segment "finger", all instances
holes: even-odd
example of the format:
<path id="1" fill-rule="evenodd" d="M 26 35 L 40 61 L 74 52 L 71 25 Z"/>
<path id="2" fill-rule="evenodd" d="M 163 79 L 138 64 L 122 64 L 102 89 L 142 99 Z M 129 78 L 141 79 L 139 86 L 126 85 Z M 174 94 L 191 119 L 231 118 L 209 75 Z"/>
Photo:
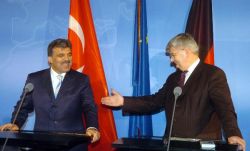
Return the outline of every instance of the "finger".
<path id="1" fill-rule="evenodd" d="M 5 131 L 16 131 L 20 129 L 16 126 L 14 125 L 13 125 L 9 125 L 7 126 L 2 130 Z"/>
<path id="2" fill-rule="evenodd" d="M 91 142 L 92 144 L 95 140 L 96 139 L 94 134 L 92 133 L 87 133 L 87 136 L 88 134 L 91 138 Z"/>
<path id="3" fill-rule="evenodd" d="M 98 140 L 97 136 L 94 136 L 91 142 L 93 143 L 97 141 Z"/>
<path id="4" fill-rule="evenodd" d="M 119 94 L 115 89 L 111 89 L 111 94 L 114 95 L 119 95 Z"/>
<path id="5" fill-rule="evenodd" d="M 0 128 L 0 131 L 3 131 L 4 127 L 2 125 Z"/>
<path id="6" fill-rule="evenodd" d="M 93 136 L 92 143 L 93 143 L 99 140 L 100 139 L 100 135 L 97 131 L 96 134 L 95 132 Z"/>
<path id="7" fill-rule="evenodd" d="M 245 141 L 241 139 L 236 139 L 238 140 L 234 139 L 231 139 L 227 142 L 230 144 L 235 144 L 239 145 L 239 150 L 241 150 L 245 151 Z"/>
<path id="8" fill-rule="evenodd" d="M 101 103 L 105 105 L 108 105 L 110 101 L 109 97 L 104 97 L 101 99 Z"/>
<path id="9" fill-rule="evenodd" d="M 1 131 L 6 131 L 10 130 L 10 125 L 8 124 L 4 125 L 3 125 L 1 129 Z"/>
<path id="10" fill-rule="evenodd" d="M 93 137 L 93 134 L 91 132 L 87 131 L 86 133 L 88 136 Z"/>

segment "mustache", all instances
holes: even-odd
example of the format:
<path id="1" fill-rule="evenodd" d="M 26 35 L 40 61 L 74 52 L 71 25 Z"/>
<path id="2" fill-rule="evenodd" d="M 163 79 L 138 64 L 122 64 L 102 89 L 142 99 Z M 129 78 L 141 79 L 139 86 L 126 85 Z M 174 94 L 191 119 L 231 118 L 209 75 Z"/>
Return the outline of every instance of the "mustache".
<path id="1" fill-rule="evenodd" d="M 62 64 L 70 64 L 72 62 L 70 61 L 63 61 Z"/>

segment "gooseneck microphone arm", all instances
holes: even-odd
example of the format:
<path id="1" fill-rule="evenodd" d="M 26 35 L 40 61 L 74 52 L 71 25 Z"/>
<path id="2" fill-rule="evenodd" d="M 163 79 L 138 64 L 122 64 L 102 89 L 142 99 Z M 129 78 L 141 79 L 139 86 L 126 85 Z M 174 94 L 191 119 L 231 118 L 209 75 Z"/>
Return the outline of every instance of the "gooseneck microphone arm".
<path id="1" fill-rule="evenodd" d="M 170 145 L 171 136 L 172 132 L 173 122 L 175 113 L 176 103 L 177 100 L 180 95 L 181 95 L 182 91 L 181 87 L 177 86 L 178 87 L 175 87 L 173 92 L 175 97 L 174 102 L 172 114 L 171 119 L 170 128 L 168 138 L 167 147 L 167 151 L 169 151 Z"/>
<path id="2" fill-rule="evenodd" d="M 26 98 L 27 93 L 31 92 L 33 90 L 34 86 L 32 83 L 27 83 L 25 86 L 23 95 L 22 96 L 20 103 L 17 110 L 11 123 L 11 124 L 15 124 L 17 117 L 23 104 L 24 100 L 25 96 Z M 8 134 L 3 145 L 1 151 L 4 151 L 9 138 Z"/>
<path id="3" fill-rule="evenodd" d="M 23 94 L 19 105 L 15 115 L 13 119 L 12 124 L 15 124 L 17 117 L 23 104 L 24 100 L 25 96 L 26 98 L 27 93 L 31 92 L 33 90 L 34 86 L 32 83 L 28 83 L 28 85 L 27 83 L 24 89 L 24 94 Z"/>

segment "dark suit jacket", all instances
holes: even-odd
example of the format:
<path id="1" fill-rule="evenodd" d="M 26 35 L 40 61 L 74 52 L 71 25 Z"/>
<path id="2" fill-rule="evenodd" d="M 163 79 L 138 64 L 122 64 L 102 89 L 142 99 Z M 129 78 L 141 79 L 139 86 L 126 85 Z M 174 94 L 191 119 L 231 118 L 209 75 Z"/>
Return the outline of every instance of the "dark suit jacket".
<path id="1" fill-rule="evenodd" d="M 65 76 L 59 91 L 57 98 L 55 98 L 53 91 L 50 73 L 50 69 L 46 69 L 44 70 L 29 74 L 26 83 L 32 83 L 34 87 L 33 91 L 27 94 L 25 98 L 24 103 L 17 117 L 16 123 L 20 128 L 26 120 L 29 113 L 34 111 L 36 116 L 35 120 L 34 131 L 49 131 L 72 132 L 85 132 L 85 128 L 84 123 L 85 123 L 87 127 L 94 127 L 98 128 L 97 111 L 92 92 L 90 85 L 89 78 L 85 75 L 74 70 L 70 70 Z M 12 121 L 15 113 L 20 102 L 19 100 L 12 115 Z M 85 122 L 83 122 L 83 118 L 82 115 L 84 115 Z"/>
<path id="2" fill-rule="evenodd" d="M 182 93 L 177 100 L 175 113 L 175 117 L 173 123 L 173 127 L 172 136 L 179 137 L 183 137 L 209 139 L 221 139 L 221 127 L 223 128 L 225 137 L 234 136 L 242 136 L 237 124 L 237 119 L 226 78 L 225 73 L 217 67 L 200 62 L 191 75 L 183 88 Z M 174 98 L 173 90 L 177 85 L 180 75 L 180 71 L 177 71 L 170 75 L 161 89 L 153 95 L 141 97 L 125 97 L 123 109 L 123 113 L 146 114 L 154 112 L 158 112 L 162 110 L 166 110 L 167 123 L 170 123 L 173 108 Z M 169 127 L 170 124 L 168 124 L 164 135 L 168 135 Z"/>

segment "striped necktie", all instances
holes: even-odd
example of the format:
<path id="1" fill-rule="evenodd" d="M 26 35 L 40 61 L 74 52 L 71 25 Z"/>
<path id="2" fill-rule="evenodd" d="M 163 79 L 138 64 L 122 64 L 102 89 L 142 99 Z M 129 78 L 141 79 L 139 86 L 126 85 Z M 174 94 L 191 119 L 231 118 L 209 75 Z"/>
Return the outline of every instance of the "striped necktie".
<path id="1" fill-rule="evenodd" d="M 62 83 L 63 76 L 59 74 L 59 75 L 56 76 L 58 80 L 58 82 L 56 86 L 54 94 L 55 94 L 55 97 L 57 97 L 60 87 Z"/>

